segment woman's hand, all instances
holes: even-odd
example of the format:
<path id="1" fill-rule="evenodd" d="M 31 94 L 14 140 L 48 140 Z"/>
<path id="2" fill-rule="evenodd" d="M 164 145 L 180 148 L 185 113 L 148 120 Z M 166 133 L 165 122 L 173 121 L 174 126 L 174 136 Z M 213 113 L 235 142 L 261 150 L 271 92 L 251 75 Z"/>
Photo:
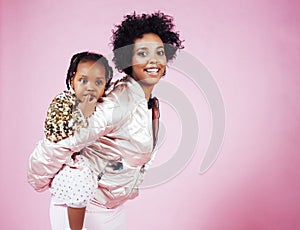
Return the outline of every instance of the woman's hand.
<path id="1" fill-rule="evenodd" d="M 97 100 L 94 96 L 91 100 L 91 96 L 90 95 L 86 95 L 88 96 L 84 97 L 84 100 L 78 104 L 78 107 L 82 112 L 85 118 L 87 118 L 93 114 L 94 113 L 97 101 Z"/>

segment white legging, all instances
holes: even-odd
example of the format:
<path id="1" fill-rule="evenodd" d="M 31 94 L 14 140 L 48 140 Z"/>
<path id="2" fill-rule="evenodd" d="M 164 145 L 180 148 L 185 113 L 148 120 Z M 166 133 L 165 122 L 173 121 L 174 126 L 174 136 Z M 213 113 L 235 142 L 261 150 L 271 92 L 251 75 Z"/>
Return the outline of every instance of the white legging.
<path id="1" fill-rule="evenodd" d="M 113 209 L 107 209 L 93 205 L 87 207 L 86 215 L 85 213 L 84 228 L 82 229 L 93 230 L 126 230 L 127 228 L 126 218 L 124 208 L 123 206 Z M 56 204 L 51 200 L 50 207 L 50 219 L 52 230 L 70 230 L 69 225 L 67 211 L 67 206 L 58 204 Z"/>

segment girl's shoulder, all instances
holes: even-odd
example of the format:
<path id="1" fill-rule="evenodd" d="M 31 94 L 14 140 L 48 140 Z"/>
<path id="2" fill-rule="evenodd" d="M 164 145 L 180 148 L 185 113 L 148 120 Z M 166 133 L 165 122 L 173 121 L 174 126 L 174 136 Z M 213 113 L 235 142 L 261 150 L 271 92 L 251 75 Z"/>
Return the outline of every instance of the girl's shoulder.
<path id="1" fill-rule="evenodd" d="M 110 86 L 106 89 L 106 95 L 107 95 L 113 91 L 116 92 L 118 90 L 126 88 L 127 77 L 122 77 L 124 78 L 121 78 L 115 81 L 116 82 L 111 82 Z"/>
<path id="2" fill-rule="evenodd" d="M 76 99 L 75 93 L 71 91 L 67 90 L 65 90 L 55 96 L 52 101 L 51 104 L 62 103 L 66 103 L 75 105 Z"/>

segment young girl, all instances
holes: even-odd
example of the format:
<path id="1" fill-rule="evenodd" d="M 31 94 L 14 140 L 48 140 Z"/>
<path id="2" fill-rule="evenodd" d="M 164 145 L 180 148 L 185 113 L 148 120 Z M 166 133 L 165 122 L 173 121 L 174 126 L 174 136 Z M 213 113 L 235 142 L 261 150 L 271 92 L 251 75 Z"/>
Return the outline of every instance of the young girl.
<path id="1" fill-rule="evenodd" d="M 177 50 L 183 48 L 178 32 L 174 32 L 173 18 L 160 12 L 155 13 L 138 15 L 134 13 L 125 17 L 121 24 L 116 27 L 113 33 L 112 41 L 114 54 L 114 61 L 118 70 L 127 74 L 125 78 L 116 83 L 111 92 L 104 98 L 102 103 L 97 104 L 95 113 L 88 118 L 88 125 L 76 132 L 71 136 L 57 143 L 51 143 L 42 139 L 31 155 L 28 173 L 28 181 L 36 190 L 41 191 L 47 188 L 51 179 L 44 179 L 45 175 L 49 178 L 53 177 L 55 169 L 59 168 L 72 152 L 81 151 L 82 155 L 89 155 L 100 179 L 94 197 L 87 206 L 84 226 L 88 229 L 115 230 L 126 230 L 126 220 L 124 216 L 123 204 L 128 200 L 136 197 L 145 172 L 153 158 L 153 152 L 157 138 L 159 112 L 157 99 L 152 98 L 151 94 L 155 86 L 165 74 L 167 62 L 174 58 Z M 50 205 L 51 225 L 59 225 L 67 214 L 67 208 L 56 205 L 52 200 Z M 92 112 L 85 100 L 82 104 L 82 112 L 88 114 Z M 43 163 L 45 158 L 51 159 L 51 164 Z M 107 163 L 103 172 L 103 162 Z"/>
<path id="2" fill-rule="evenodd" d="M 79 103 L 85 101 L 93 107 L 93 103 L 97 101 L 99 102 L 110 82 L 112 77 L 112 70 L 105 57 L 99 54 L 87 52 L 83 52 L 74 55 L 71 60 L 70 66 L 67 75 L 66 83 L 68 89 L 73 88 L 69 91 L 64 91 L 55 97 L 49 107 L 44 129 L 47 139 L 55 143 L 72 135 L 81 127 L 87 126 L 87 122 L 83 118 L 91 114 L 86 114 L 82 116 Z M 54 178 L 51 183 L 50 191 L 53 197 L 54 202 L 58 204 L 63 204 L 68 206 L 68 215 L 70 228 L 73 230 L 82 229 L 83 225 L 86 206 L 88 202 L 94 195 L 98 184 L 97 178 L 87 158 L 79 153 L 74 153 Z"/>

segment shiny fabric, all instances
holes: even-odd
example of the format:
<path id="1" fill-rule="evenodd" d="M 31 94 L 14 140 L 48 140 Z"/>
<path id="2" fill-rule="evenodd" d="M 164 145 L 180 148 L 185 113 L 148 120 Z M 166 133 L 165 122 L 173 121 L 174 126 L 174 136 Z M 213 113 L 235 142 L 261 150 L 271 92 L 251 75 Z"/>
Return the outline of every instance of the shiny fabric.
<path id="1" fill-rule="evenodd" d="M 119 206 L 127 200 L 133 198 L 138 195 L 138 186 L 142 181 L 145 167 L 150 161 L 154 147 L 154 141 L 152 126 L 152 109 L 148 110 L 148 105 L 143 90 L 135 80 L 130 77 L 126 77 L 118 82 L 113 90 L 104 98 L 104 102 L 97 105 L 95 113 L 88 120 L 88 126 L 79 130 L 72 136 L 56 143 L 52 143 L 46 139 L 41 140 L 31 155 L 28 170 L 28 182 L 38 191 L 43 191 L 49 187 L 52 179 L 59 170 L 68 160 L 73 152 L 81 151 L 81 154 L 88 158 L 95 172 L 99 177 L 98 188 L 96 192 L 95 197 L 91 202 L 96 205 L 112 208 Z M 112 162 L 121 162 L 122 167 L 114 167 Z"/>

